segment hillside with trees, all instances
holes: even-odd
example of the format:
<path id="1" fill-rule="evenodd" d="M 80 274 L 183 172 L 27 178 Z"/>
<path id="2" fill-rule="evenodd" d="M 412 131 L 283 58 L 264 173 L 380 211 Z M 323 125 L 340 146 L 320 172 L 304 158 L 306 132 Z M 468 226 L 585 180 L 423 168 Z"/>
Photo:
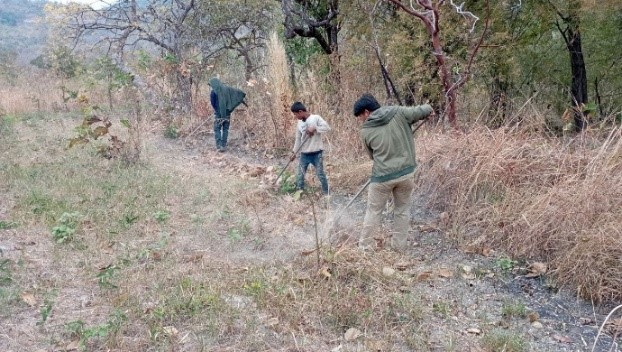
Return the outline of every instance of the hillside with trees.
<path id="1" fill-rule="evenodd" d="M 78 3 L 0 0 L 0 337 L 1 350 L 167 351 L 615 351 L 622 331 L 622 231 L 622 49 L 622 5 L 619 1 L 553 0 L 464 1 L 428 0 L 276 0 L 121 0 L 97 9 Z M 372 93 L 384 105 L 432 105 L 435 114 L 413 131 L 418 162 L 411 216 L 409 249 L 401 253 L 384 247 L 391 234 L 377 233 L 377 251 L 364 252 L 354 244 L 360 234 L 371 164 L 358 135 L 361 125 L 353 115 L 353 104 L 363 93 Z M 330 123 L 325 160 L 331 197 L 320 197 L 317 178 L 307 175 L 310 192 L 295 191 L 296 162 L 290 162 L 296 123 L 289 106 L 299 100 Z M 229 150 L 216 152 L 209 80 L 214 77 L 247 93 L 245 103 L 232 112 Z M 393 204 L 387 203 L 385 214 L 391 223 Z"/>

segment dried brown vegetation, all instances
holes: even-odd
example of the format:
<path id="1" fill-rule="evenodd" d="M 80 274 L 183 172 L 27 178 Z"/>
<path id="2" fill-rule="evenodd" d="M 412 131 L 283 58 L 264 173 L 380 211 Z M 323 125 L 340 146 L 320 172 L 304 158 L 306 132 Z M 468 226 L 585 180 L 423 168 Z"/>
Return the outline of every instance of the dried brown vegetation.
<path id="1" fill-rule="evenodd" d="M 596 302 L 622 299 L 622 280 L 618 274 L 622 268 L 622 235 L 619 225 L 622 221 L 622 214 L 619 210 L 622 205 L 622 147 L 621 130 L 615 127 L 605 136 L 595 131 L 579 136 L 559 139 L 504 129 L 493 130 L 475 128 L 465 133 L 439 134 L 432 132 L 419 142 L 423 162 L 420 169 L 419 186 L 429 205 L 449 214 L 448 230 L 460 244 L 466 246 L 474 242 L 485 242 L 489 246 L 503 250 L 518 258 L 546 260 L 550 263 L 555 277 L 560 284 Z"/>

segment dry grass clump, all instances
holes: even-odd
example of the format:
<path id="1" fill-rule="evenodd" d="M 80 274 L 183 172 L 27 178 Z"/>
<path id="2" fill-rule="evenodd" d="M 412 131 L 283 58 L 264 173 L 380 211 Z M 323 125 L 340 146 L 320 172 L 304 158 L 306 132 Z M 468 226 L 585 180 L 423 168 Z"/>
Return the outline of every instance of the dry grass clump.
<path id="1" fill-rule="evenodd" d="M 241 283 L 234 286 L 245 287 L 245 295 L 254 297 L 259 309 L 263 310 L 270 316 L 278 317 L 278 332 L 309 336 L 323 335 L 325 340 L 341 338 L 349 329 L 356 329 L 365 339 L 367 343 L 383 343 L 388 350 L 406 345 L 414 349 L 417 342 L 425 341 L 427 329 L 422 326 L 427 307 L 419 297 L 409 292 L 412 285 L 412 268 L 400 268 L 405 271 L 387 271 L 397 259 L 395 253 L 388 251 L 383 251 L 370 255 L 351 247 L 343 247 L 336 251 L 323 251 L 321 266 L 317 265 L 314 256 L 300 257 L 286 267 L 276 271 L 263 269 L 250 271 Z"/>
<path id="2" fill-rule="evenodd" d="M 328 173 L 331 188 L 338 189 L 340 193 L 345 192 L 356 192 L 368 179 L 371 173 L 371 161 L 364 162 L 358 161 L 336 161 L 330 164 L 325 167 Z"/>
<path id="3" fill-rule="evenodd" d="M 617 300 L 622 299 L 622 279 L 619 274 L 622 269 L 622 233 L 618 226 L 622 221 L 622 188 L 622 141 L 620 128 L 614 129 L 608 137 L 601 139 L 587 135 L 570 140 L 552 139 L 499 129 L 494 132 L 481 127 L 464 134 L 448 134 L 428 136 L 417 145 L 426 162 L 420 167 L 419 190 L 425 194 L 430 205 L 447 212 L 450 231 L 461 244 L 477 241 L 484 241 L 520 258 L 548 260 L 561 285 L 574 289 L 582 296 L 596 301 Z"/>

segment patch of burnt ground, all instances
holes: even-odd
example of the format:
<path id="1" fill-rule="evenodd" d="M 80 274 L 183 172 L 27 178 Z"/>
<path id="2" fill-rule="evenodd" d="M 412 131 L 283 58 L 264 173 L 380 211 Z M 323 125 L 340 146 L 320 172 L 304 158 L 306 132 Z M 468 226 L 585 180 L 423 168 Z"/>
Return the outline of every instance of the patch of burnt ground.
<path id="1" fill-rule="evenodd" d="M 568 289 L 557 286 L 552 275 L 546 274 L 530 277 L 527 263 L 512 260 L 501 253 L 489 252 L 484 255 L 461 250 L 439 231 L 417 231 L 414 236 L 415 242 L 409 255 L 420 260 L 422 272 L 436 272 L 445 268 L 449 272 L 427 283 L 420 293 L 435 305 L 449 305 L 449 318 L 440 319 L 446 321 L 456 319 L 456 324 L 449 325 L 457 336 L 472 333 L 485 335 L 493 333 L 514 335 L 523 340 L 527 351 L 619 351 L 620 338 L 614 339 L 618 332 L 606 326 L 602 334 L 598 335 L 599 328 L 614 306 L 610 304 L 596 305 L 579 298 Z M 415 224 L 425 219 L 415 217 Z M 427 226 L 414 226 L 424 230 Z M 610 318 L 620 319 L 618 314 Z"/>

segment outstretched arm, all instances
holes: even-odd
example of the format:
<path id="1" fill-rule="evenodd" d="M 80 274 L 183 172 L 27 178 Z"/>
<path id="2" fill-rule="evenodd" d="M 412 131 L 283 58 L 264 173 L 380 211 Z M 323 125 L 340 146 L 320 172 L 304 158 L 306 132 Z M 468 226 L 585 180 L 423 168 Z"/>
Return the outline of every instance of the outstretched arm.
<path id="1" fill-rule="evenodd" d="M 419 105 L 414 107 L 403 107 L 404 114 L 408 123 L 412 125 L 414 123 L 419 120 L 427 118 L 433 111 L 432 107 L 428 104 Z"/>

